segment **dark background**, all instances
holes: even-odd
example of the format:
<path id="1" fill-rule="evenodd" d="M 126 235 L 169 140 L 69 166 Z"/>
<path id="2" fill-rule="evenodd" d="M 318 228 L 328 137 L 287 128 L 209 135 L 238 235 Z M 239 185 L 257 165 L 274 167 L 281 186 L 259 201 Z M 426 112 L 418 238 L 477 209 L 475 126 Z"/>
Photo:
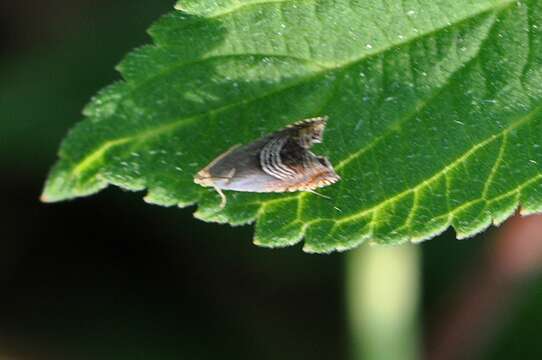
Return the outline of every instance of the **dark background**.
<path id="1" fill-rule="evenodd" d="M 142 194 L 129 193 L 113 188 L 91 197 L 57 204 L 41 204 L 38 199 L 48 170 L 55 160 L 57 147 L 69 128 L 81 118 L 81 109 L 96 91 L 120 77 L 113 68 L 126 52 L 149 41 L 144 29 L 173 6 L 173 0 L 74 0 L 6 1 L 0 3 L 0 255 L 0 359 L 216 359 L 345 359 L 349 350 L 343 283 L 345 254 L 309 255 L 302 253 L 300 246 L 275 250 L 262 249 L 251 244 L 252 228 L 202 223 L 192 218 L 194 208 L 180 209 L 151 206 L 141 201 Z M 429 337 L 438 336 L 439 324 L 454 307 L 454 296 L 462 292 L 464 279 L 476 277 L 493 246 L 495 229 L 477 238 L 455 242 L 452 231 L 421 245 L 423 253 L 423 277 L 422 320 Z M 542 356 L 542 283 L 536 273 L 511 290 L 517 295 L 501 309 L 486 341 L 479 341 L 476 358 L 499 359 L 513 358 L 538 359 Z"/>

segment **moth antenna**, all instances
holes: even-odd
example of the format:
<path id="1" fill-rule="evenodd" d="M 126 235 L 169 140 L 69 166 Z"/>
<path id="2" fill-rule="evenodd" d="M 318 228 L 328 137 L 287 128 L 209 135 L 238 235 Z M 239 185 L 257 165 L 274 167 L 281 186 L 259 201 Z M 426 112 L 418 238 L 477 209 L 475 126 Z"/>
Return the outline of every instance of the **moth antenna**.
<path id="1" fill-rule="evenodd" d="M 306 191 L 318 196 L 319 196 L 326 199 L 331 200 L 331 197 L 321 194 L 313 190 L 309 189 L 310 190 L 306 190 Z"/>
<path id="2" fill-rule="evenodd" d="M 227 201 L 227 199 L 225 195 L 222 191 L 221 189 L 216 186 L 214 186 L 215 191 L 219 194 L 221 198 L 220 209 L 224 209 L 226 205 Z"/>
<path id="3" fill-rule="evenodd" d="M 241 144 L 236 144 L 231 147 L 225 152 L 218 156 L 205 167 L 205 169 L 209 169 L 210 168 L 221 160 L 225 157 L 231 153 L 237 148 L 241 146 Z"/>

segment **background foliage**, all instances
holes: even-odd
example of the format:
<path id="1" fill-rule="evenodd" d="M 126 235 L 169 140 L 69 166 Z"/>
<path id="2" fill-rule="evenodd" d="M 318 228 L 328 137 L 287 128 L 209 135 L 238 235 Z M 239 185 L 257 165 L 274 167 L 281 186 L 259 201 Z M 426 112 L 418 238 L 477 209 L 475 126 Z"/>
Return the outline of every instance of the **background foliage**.
<path id="1" fill-rule="evenodd" d="M 65 1 L 57 0 L 13 7 L 0 12 L 0 165 L 3 170 L 0 184 L 2 189 L 0 259 L 0 319 L 0 355 L 8 358 L 131 359 L 141 356 L 164 359 L 192 358 L 215 359 L 218 351 L 226 358 L 313 359 L 345 358 L 346 339 L 342 301 L 343 255 L 311 256 L 301 253 L 298 247 L 271 251 L 251 246 L 251 229 L 206 224 L 192 219 L 191 209 L 175 210 L 149 206 L 141 202 L 138 195 L 109 190 L 95 197 L 56 205 L 42 205 L 38 200 L 47 170 L 56 157 L 56 150 L 68 127 L 80 119 L 80 110 L 97 89 L 119 78 L 112 68 L 127 51 L 145 42 L 144 32 L 151 22 L 170 9 L 171 1 Z M 423 318 L 431 325 L 430 315 L 440 302 L 454 293 L 456 284 L 464 273 L 479 266 L 479 253 L 492 243 L 481 237 L 459 242 L 453 240 L 453 233 L 445 233 L 439 240 L 420 245 L 424 255 L 424 291 Z M 537 327 L 542 321 L 542 287 L 535 281 L 523 289 L 524 296 L 504 314 L 506 329 L 495 328 L 497 337 L 486 346 L 482 359 L 539 359 L 542 355 Z"/>

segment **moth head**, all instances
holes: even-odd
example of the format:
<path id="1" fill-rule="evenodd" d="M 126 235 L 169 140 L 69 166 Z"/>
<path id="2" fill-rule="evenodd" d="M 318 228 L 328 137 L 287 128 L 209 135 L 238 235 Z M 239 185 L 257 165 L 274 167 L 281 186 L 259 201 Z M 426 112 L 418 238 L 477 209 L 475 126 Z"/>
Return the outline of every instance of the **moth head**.
<path id="1" fill-rule="evenodd" d="M 205 187 L 223 188 L 223 186 L 227 185 L 232 179 L 235 173 L 235 168 L 230 169 L 226 174 L 220 172 L 216 175 L 210 174 L 215 171 L 210 169 L 212 168 L 208 166 L 198 172 L 194 178 L 195 183 Z"/>
<path id="2" fill-rule="evenodd" d="M 214 184 L 213 179 L 209 173 L 207 169 L 202 169 L 204 170 L 201 170 L 195 175 L 194 180 L 195 183 L 205 187 L 212 187 Z"/>
<path id="3" fill-rule="evenodd" d="M 323 139 L 323 135 L 324 131 L 326 125 L 327 117 L 319 117 L 305 120 L 300 123 L 296 124 L 298 131 L 299 144 L 304 148 L 308 149 L 315 143 L 321 143 Z"/>

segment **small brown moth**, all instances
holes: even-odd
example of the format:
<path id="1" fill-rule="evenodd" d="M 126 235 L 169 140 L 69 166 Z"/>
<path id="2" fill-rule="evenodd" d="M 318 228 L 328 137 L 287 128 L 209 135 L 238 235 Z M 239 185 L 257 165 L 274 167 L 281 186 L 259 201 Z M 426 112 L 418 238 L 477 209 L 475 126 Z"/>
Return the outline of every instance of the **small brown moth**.
<path id="1" fill-rule="evenodd" d="M 327 117 L 316 117 L 302 120 L 244 146 L 237 145 L 220 155 L 208 165 L 196 174 L 194 182 L 205 187 L 214 187 L 221 197 L 221 209 L 226 205 L 226 197 L 221 190 L 229 190 L 249 192 L 283 192 L 306 191 L 312 192 L 316 189 L 337 182 L 340 178 L 326 157 L 317 156 L 309 150 L 313 144 L 322 142 L 324 129 L 326 125 Z"/>

